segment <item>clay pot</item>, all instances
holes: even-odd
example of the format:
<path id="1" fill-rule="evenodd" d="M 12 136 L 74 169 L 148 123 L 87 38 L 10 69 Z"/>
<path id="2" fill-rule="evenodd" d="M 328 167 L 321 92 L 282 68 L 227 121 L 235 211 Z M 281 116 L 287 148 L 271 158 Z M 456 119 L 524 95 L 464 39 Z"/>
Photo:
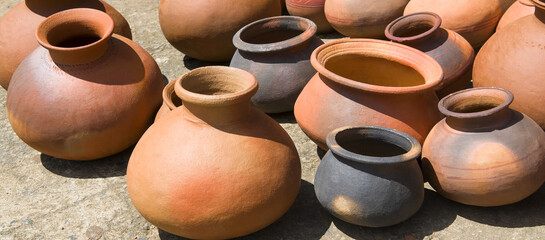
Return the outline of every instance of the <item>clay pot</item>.
<path id="1" fill-rule="evenodd" d="M 413 47 L 424 52 L 433 58 L 440 64 L 443 69 L 443 80 L 436 91 L 437 95 L 441 98 L 449 94 L 466 88 L 471 85 L 472 66 L 475 55 L 473 48 L 465 39 L 455 32 L 441 27 L 441 18 L 437 14 L 429 12 L 423 12 L 406 15 L 395 20 L 388 25 L 385 31 L 386 37 L 392 41 Z"/>
<path id="2" fill-rule="evenodd" d="M 545 76 L 545 69 L 541 66 L 541 62 L 545 61 L 545 55 L 543 55 L 543 48 L 545 45 L 545 1 L 535 0 L 536 8 L 535 14 L 530 15 L 519 19 L 505 26 L 499 31 L 494 34 L 490 39 L 481 49 L 477 55 L 475 60 L 473 72 L 473 81 L 475 86 L 480 87 L 490 87 L 495 86 L 509 89 L 514 94 L 515 99 L 511 107 L 516 110 L 528 115 L 534 120 L 543 128 L 545 128 L 545 107 L 545 98 L 542 97 L 545 90 L 545 84 L 543 84 L 543 76 Z"/>
<path id="3" fill-rule="evenodd" d="M 190 57 L 205 61 L 218 62 L 222 62 L 229 61 L 236 49 L 232 43 L 232 39 L 235 33 L 241 28 L 247 24 L 260 19 L 273 16 L 277 16 L 281 14 L 281 3 L 277 0 L 246 0 L 244 1 L 236 0 L 161 0 L 159 8 L 159 20 L 162 31 L 168 41 L 177 49 L 186 55 Z"/>
<path id="4" fill-rule="evenodd" d="M 502 11 L 502 15 L 505 14 L 509 7 L 510 7 L 516 2 L 518 1 L 516 0 L 499 0 L 501 7 Z"/>
<path id="5" fill-rule="evenodd" d="M 482 0 L 465 0 L 447 1 L 425 0 L 411 0 L 404 10 L 404 15 L 419 12 L 433 12 L 437 14 L 441 17 L 443 22 L 442 27 L 448 29 L 452 30 L 458 33 L 462 36 L 476 49 L 483 45 L 489 37 L 493 34 L 495 27 L 502 15 L 500 1 Z"/>
<path id="6" fill-rule="evenodd" d="M 496 31 L 498 31 L 506 25 L 525 16 L 530 15 L 531 15 L 535 12 L 535 8 L 533 3 L 529 0 L 518 0 L 509 8 L 501 18 L 497 26 Z"/>
<path id="7" fill-rule="evenodd" d="M 167 84 L 163 90 L 162 94 L 163 102 L 163 103 L 160 108 L 156 115 L 155 120 L 156 121 L 172 111 L 176 108 L 182 105 L 182 101 L 181 100 L 175 93 L 174 86 L 176 81 L 172 81 Z"/>
<path id="8" fill-rule="evenodd" d="M 280 218 L 290 207 L 297 196 L 300 184 L 301 170 L 299 158 L 293 142 L 285 131 L 276 121 L 250 105 L 250 99 L 257 91 L 257 80 L 253 75 L 243 70 L 227 67 L 213 66 L 195 69 L 178 79 L 175 86 L 176 93 L 183 101 L 183 105 L 165 116 L 150 127 L 137 144 L 129 161 L 127 172 L 127 187 L 132 201 L 136 208 L 148 221 L 167 232 L 189 238 L 200 239 L 225 239 L 245 235 L 260 230 Z"/>
<path id="9" fill-rule="evenodd" d="M 303 17 L 311 20 L 317 25 L 319 33 L 324 33 L 331 32 L 333 29 L 327 20 L 325 16 L 324 10 L 325 0 L 310 0 L 312 1 L 304 0 L 286 0 L 286 6 L 288 11 L 290 15 Z"/>
<path id="10" fill-rule="evenodd" d="M 131 39 L 131 30 L 128 23 L 122 15 L 116 10 L 105 2 L 100 0 L 80 0 L 76 1 L 70 0 L 25 0 L 14 7 L 5 14 L 0 20 L 0 84 L 4 89 L 8 88 L 13 73 L 26 56 L 39 46 L 35 36 L 38 25 L 47 17 L 57 12 L 74 8 L 93 8 L 107 13 L 114 21 L 114 32 Z"/>
<path id="11" fill-rule="evenodd" d="M 311 62 L 318 72 L 305 87 L 296 101 L 294 112 L 295 117 L 302 130 L 322 149 L 327 149 L 326 142 L 326 135 L 334 129 L 344 126 L 359 125 L 381 126 L 395 129 L 409 134 L 422 143 L 429 131 L 442 118 L 436 107 L 438 99 L 434 91 L 442 79 L 442 68 L 433 58 L 414 48 L 395 43 L 380 40 L 366 39 L 340 39 L 325 44 L 317 48 L 311 56 Z"/>
<path id="12" fill-rule="evenodd" d="M 41 46 L 32 52 L 19 66 L 13 75 L 7 94 L 7 113 L 14 132 L 28 145 L 41 152 L 55 157 L 74 160 L 87 160 L 101 158 L 119 152 L 136 143 L 152 121 L 161 102 L 162 75 L 155 61 L 145 50 L 129 39 L 112 33 L 114 26 L 112 19 L 105 13 L 94 9 L 71 9 L 52 15 L 38 25 L 37 38 Z"/>
<path id="13" fill-rule="evenodd" d="M 343 35 L 355 38 L 385 38 L 384 33 L 385 27 L 393 20 L 403 15 L 403 11 L 409 0 L 326 0 L 324 8 L 326 18 L 333 28 Z"/>
<path id="14" fill-rule="evenodd" d="M 323 44 L 323 41 L 315 37 L 316 25 L 308 19 L 292 16 L 279 16 L 256 21 L 244 27 L 235 34 L 233 42 L 238 49 L 230 62 L 230 66 L 246 70 L 257 77 L 260 87 L 257 93 L 252 98 L 252 104 L 259 109 L 268 113 L 275 113 L 291 111 L 299 94 L 310 79 L 316 72 L 310 62 L 310 57 L 314 49 Z"/>
<path id="15" fill-rule="evenodd" d="M 330 149 L 323 158 L 318 167 L 314 182 L 314 186 L 317 198 L 321 204 L 328 212 L 344 221 L 361 226 L 372 227 L 382 227 L 394 225 L 406 220 L 418 211 L 424 200 L 424 190 L 423 177 L 417 160 L 421 152 L 421 145 L 416 139 L 404 133 L 392 129 L 373 126 L 362 126 L 358 127 L 345 127 L 334 130 L 327 136 L 327 144 Z"/>
<path id="16" fill-rule="evenodd" d="M 480 206 L 497 206 L 509 204 L 522 200 L 538 190 L 545 180 L 545 134 L 535 122 L 527 116 L 508 107 L 514 99 L 512 93 L 507 90 L 499 88 L 475 88 L 461 91 L 450 95 L 442 99 L 439 104 L 439 108 L 446 117 L 433 128 L 423 146 L 422 159 L 423 170 L 430 183 L 436 191 L 445 197 L 464 204 Z"/>

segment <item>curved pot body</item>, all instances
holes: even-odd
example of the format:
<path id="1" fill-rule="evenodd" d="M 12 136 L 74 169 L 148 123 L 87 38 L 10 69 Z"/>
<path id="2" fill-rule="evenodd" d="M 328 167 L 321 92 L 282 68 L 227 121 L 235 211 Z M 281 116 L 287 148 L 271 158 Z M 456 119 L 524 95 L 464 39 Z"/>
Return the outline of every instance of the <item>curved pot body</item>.
<path id="1" fill-rule="evenodd" d="M 508 107 L 514 97 L 508 90 L 497 88 L 476 88 L 458 92 L 448 96 L 441 100 L 439 107 L 447 117 L 438 123 L 431 131 L 423 146 L 422 159 L 423 170 L 430 183 L 436 191 L 445 197 L 464 204 L 480 206 L 497 206 L 509 204 L 522 200 L 536 191 L 545 182 L 545 134 L 537 124 L 527 116 Z"/>
<path id="2" fill-rule="evenodd" d="M 418 211 L 424 199 L 424 191 L 423 178 L 417 160 L 421 152 L 421 145 L 412 137 L 404 133 L 391 129 L 379 127 L 343 127 L 335 130 L 330 133 L 327 141 L 329 150 L 323 158 L 317 170 L 314 183 L 316 195 L 321 205 L 336 217 L 353 224 L 369 227 L 382 227 L 394 225 L 406 220 Z"/>
<path id="3" fill-rule="evenodd" d="M 324 10 L 325 0 L 310 0 L 312 1 L 304 0 L 286 0 L 286 4 L 287 10 L 290 15 L 303 17 L 311 20 L 317 25 L 319 33 L 325 33 L 330 32 L 334 29 L 332 27 L 326 19 Z"/>
<path id="4" fill-rule="evenodd" d="M 498 31 L 506 25 L 521 18 L 525 16 L 534 14 L 535 10 L 534 4 L 529 0 L 519 0 L 512 4 L 511 6 L 505 13 L 501 18 L 497 26 L 496 31 Z"/>
<path id="5" fill-rule="evenodd" d="M 175 93 L 174 87 L 175 85 L 175 81 L 172 81 L 167 84 L 164 88 L 162 93 L 163 103 L 160 108 L 156 115 L 155 120 L 156 121 L 172 111 L 176 108 L 182 105 L 182 101 L 181 100 Z"/>
<path id="6" fill-rule="evenodd" d="M 50 0 L 46 1 L 40 0 L 26 0 L 14 7 L 5 14 L 0 20 L 0 51 L 0 84 L 4 89 L 8 88 L 12 76 L 17 67 L 23 60 L 28 55 L 40 45 L 36 40 L 36 30 L 39 24 L 47 17 L 57 12 L 75 8 L 92 8 L 106 12 L 115 22 L 114 33 L 122 35 L 131 39 L 131 30 L 128 23 L 122 15 L 116 10 L 105 2 L 100 0 L 85 0 L 81 1 L 59 0 Z"/>
<path id="7" fill-rule="evenodd" d="M 112 33 L 113 23 L 110 17 L 103 12 L 91 9 L 74 9 L 61 12 L 51 16 L 42 22 L 38 28 L 38 40 L 43 47 L 39 47 L 24 60 L 14 73 L 7 95 L 7 112 L 12 128 L 23 141 L 38 151 L 55 157 L 74 160 L 86 160 L 104 157 L 118 152 L 136 143 L 152 121 L 161 101 L 162 75 L 155 61 L 145 50 L 127 38 Z"/>
<path id="8" fill-rule="evenodd" d="M 326 135 L 338 127 L 353 125 L 370 125 L 388 127 L 407 133 L 422 143 L 430 129 L 442 118 L 436 107 L 438 100 L 434 90 L 442 79 L 442 68 L 435 60 L 419 50 L 399 44 L 380 40 L 366 39 L 342 39 L 327 43 L 317 48 L 313 53 L 311 61 L 318 72 L 305 87 L 296 101 L 294 112 L 295 117 L 302 130 L 316 143 L 323 149 L 327 149 L 326 142 Z"/>
<path id="9" fill-rule="evenodd" d="M 436 60 L 441 66 L 443 70 L 443 80 L 436 91 L 439 99 L 449 94 L 469 87 L 471 83 L 472 65 L 475 57 L 475 53 L 471 45 L 461 36 L 455 32 L 441 27 L 441 18 L 437 14 L 429 12 L 422 12 L 403 16 L 395 20 L 388 25 L 385 31 L 386 37 L 392 41 L 413 47 L 424 52 Z"/>
<path id="10" fill-rule="evenodd" d="M 201 239 L 227 239 L 249 234 L 267 226 L 282 216 L 294 202 L 299 190 L 301 173 L 300 161 L 295 146 L 289 136 L 278 123 L 268 116 L 250 105 L 250 98 L 257 90 L 257 82 L 254 76 L 241 69 L 215 66 L 196 69 L 182 76 L 175 84 L 176 93 L 183 101 L 183 106 L 176 109 L 151 126 L 136 145 L 129 162 L 127 172 L 127 186 L 132 201 L 138 211 L 151 223 L 168 232 L 188 238 Z"/>
<path id="11" fill-rule="evenodd" d="M 476 49 L 483 45 L 493 33 L 502 13 L 499 1 L 481 0 L 467 0 L 447 1 L 425 0 L 411 0 L 404 10 L 404 15 L 419 12 L 433 12 L 439 15 L 442 19 L 443 23 L 442 27 L 457 32 L 462 36 Z"/>
<path id="12" fill-rule="evenodd" d="M 545 2 L 535 0 L 536 8 L 535 14 L 524 17 L 504 27 L 491 37 L 491 38 L 481 49 L 477 55 L 474 63 L 473 76 L 474 85 L 478 87 L 490 87 L 495 86 L 504 88 L 510 90 L 516 98 L 510 107 L 527 115 L 537 122 L 543 128 L 545 128 L 545 107 L 545 99 L 542 95 L 545 90 L 545 85 L 543 81 L 545 74 L 545 69 L 539 64 L 545 60 L 545 55 L 541 54 L 545 43 Z"/>
<path id="13" fill-rule="evenodd" d="M 333 28 L 343 35 L 355 38 L 384 38 L 384 30 L 389 23 L 395 19 L 403 15 L 403 11 L 409 0 L 326 0 L 324 8 L 326 18 Z"/>
<path id="14" fill-rule="evenodd" d="M 501 6 L 502 12 L 502 17 L 504 13 L 505 14 L 509 7 L 510 8 L 515 2 L 516 4 L 517 0 L 499 0 Z"/>
<path id="15" fill-rule="evenodd" d="M 237 50 L 231 61 L 230 66 L 248 71 L 257 77 L 260 86 L 258 92 L 252 98 L 252 104 L 259 109 L 267 113 L 275 113 L 291 111 L 299 94 L 310 79 L 316 72 L 310 62 L 310 57 L 314 49 L 323 44 L 322 40 L 314 36 L 317 26 L 311 21 L 305 18 L 290 16 L 281 16 L 260 20 L 250 24 L 238 31 L 233 40 Z"/>
<path id="16" fill-rule="evenodd" d="M 239 29 L 252 22 L 267 17 L 277 16 L 281 14 L 281 3 L 277 0 L 247 0 L 243 1 L 237 0 L 198 0 L 194 1 L 186 0 L 161 0 L 159 8 L 159 20 L 162 31 L 168 41 L 177 49 L 186 55 L 190 57 L 205 61 L 218 62 L 229 61 L 236 50 L 232 42 L 233 36 Z"/>

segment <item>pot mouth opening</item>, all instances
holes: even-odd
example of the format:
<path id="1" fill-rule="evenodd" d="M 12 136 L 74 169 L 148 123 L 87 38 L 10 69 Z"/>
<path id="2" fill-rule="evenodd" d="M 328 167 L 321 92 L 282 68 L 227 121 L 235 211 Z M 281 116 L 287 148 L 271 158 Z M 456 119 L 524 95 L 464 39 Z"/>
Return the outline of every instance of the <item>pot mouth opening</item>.
<path id="1" fill-rule="evenodd" d="M 163 98 L 163 100 L 169 109 L 172 110 L 183 105 L 182 100 L 176 95 L 174 87 L 176 82 L 177 81 L 172 81 L 167 84 L 163 90 L 162 94 Z"/>
<path id="2" fill-rule="evenodd" d="M 441 25 L 442 20 L 439 15 L 431 12 L 419 12 L 400 17 L 393 21 L 386 27 L 385 34 L 387 38 L 393 41 L 400 42 L 415 40 L 423 38 L 430 35 L 438 29 Z"/>
<path id="3" fill-rule="evenodd" d="M 514 98 L 512 93 L 506 89 L 494 87 L 483 87 L 481 88 L 476 88 L 459 91 L 451 94 L 443 98 L 439 103 L 439 109 L 444 115 L 459 118 L 471 118 L 488 116 L 507 108 L 512 102 Z"/>

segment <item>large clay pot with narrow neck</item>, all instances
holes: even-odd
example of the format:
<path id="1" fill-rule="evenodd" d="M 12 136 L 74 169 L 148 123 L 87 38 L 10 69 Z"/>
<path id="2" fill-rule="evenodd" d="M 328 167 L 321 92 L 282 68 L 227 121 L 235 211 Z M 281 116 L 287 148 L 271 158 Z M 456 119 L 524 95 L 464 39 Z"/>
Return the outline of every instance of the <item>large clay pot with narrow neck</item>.
<path id="1" fill-rule="evenodd" d="M 450 95 L 442 99 L 439 104 L 439 108 L 446 117 L 435 126 L 428 136 L 423 146 L 422 159 L 423 170 L 432 187 L 440 194 L 445 197 L 464 204 L 480 206 L 497 206 L 509 204 L 522 200 L 538 190 L 545 180 L 545 134 L 539 126 L 528 116 L 508 107 L 514 99 L 512 93 L 507 90 L 499 88 L 476 88 L 461 91 Z"/>
<path id="2" fill-rule="evenodd" d="M 500 2 L 496 0 L 464 0 L 448 1 L 426 0 L 411 0 L 404 10 L 404 15 L 419 12 L 433 12 L 439 15 L 442 19 L 444 28 L 452 30 L 458 33 L 462 36 L 476 49 L 483 45 L 486 41 L 494 32 L 496 26 L 502 14 Z"/>
<path id="3" fill-rule="evenodd" d="M 162 93 L 163 103 L 158 111 L 156 115 L 155 120 L 156 121 L 172 111 L 176 108 L 182 105 L 182 101 L 181 100 L 175 93 L 175 88 L 174 90 L 175 82 L 176 81 L 172 81 L 167 84 L 164 88 Z"/>
<path id="4" fill-rule="evenodd" d="M 183 100 L 183 106 L 177 108 L 152 125 L 142 137 L 136 146 L 129 161 L 127 172 L 127 186 L 130 197 L 137 210 L 151 223 L 170 233 L 193 239 L 227 239 L 249 234 L 267 226 L 282 216 L 290 207 L 297 196 L 300 184 L 301 168 L 297 151 L 293 142 L 283 128 L 272 118 L 251 106 L 250 99 L 257 91 L 257 79 L 251 74 L 241 69 L 226 67 L 215 66 L 196 69 L 184 75 L 176 81 L 175 88 L 176 94 Z"/>
<path id="5" fill-rule="evenodd" d="M 490 39 L 481 49 L 477 55 L 475 60 L 473 72 L 473 81 L 475 86 L 480 87 L 490 87 L 495 86 L 504 88 L 510 90 L 516 98 L 510 107 L 527 115 L 537 122 L 543 128 L 545 128 L 545 98 L 542 97 L 545 90 L 545 68 L 543 68 L 541 63 L 545 60 L 545 54 L 543 54 L 545 46 L 545 1 L 539 0 L 533 0 L 535 6 L 535 13 L 519 19 L 505 26 L 499 31 L 494 34 Z"/>
<path id="6" fill-rule="evenodd" d="M 429 12 L 422 12 L 403 16 L 395 20 L 388 25 L 385 31 L 386 37 L 391 40 L 420 50 L 432 57 L 440 64 L 443 69 L 443 80 L 436 91 L 439 99 L 449 94 L 469 87 L 471 83 L 472 65 L 475 57 L 475 53 L 471 45 L 461 36 L 455 32 L 441 27 L 442 20 L 439 15 Z"/>
<path id="7" fill-rule="evenodd" d="M 114 33 L 122 35 L 131 39 L 131 30 L 128 23 L 122 15 L 110 5 L 101 0 L 80 0 L 76 1 L 70 0 L 25 0 L 14 7 L 5 14 L 0 20 L 0 84 L 4 89 L 8 88 L 10 80 L 16 68 L 26 56 L 39 46 L 35 35 L 38 25 L 47 17 L 57 12 L 75 8 L 90 8 L 99 10 L 107 13 L 114 21 Z"/>
<path id="8" fill-rule="evenodd" d="M 305 87 L 297 99 L 294 110 L 295 117 L 302 130 L 322 149 L 327 149 L 326 140 L 327 134 L 333 130 L 342 126 L 361 125 L 381 126 L 395 129 L 409 134 L 422 143 L 429 131 L 442 118 L 436 107 L 438 99 L 434 91 L 442 79 L 442 68 L 433 58 L 414 48 L 399 44 L 380 40 L 366 39 L 342 39 L 327 43 L 317 48 L 311 56 L 311 62 L 318 72 Z"/>
<path id="9" fill-rule="evenodd" d="M 532 0 L 519 0 L 513 4 L 507 10 L 501 18 L 496 28 L 496 31 L 498 31 L 506 25 L 523 17 L 528 15 L 532 15 L 535 11 L 535 9 L 534 4 L 530 1 Z"/>
<path id="10" fill-rule="evenodd" d="M 50 16 L 39 25 L 36 35 L 41 46 L 32 52 L 17 68 L 8 89 L 6 106 L 8 118 L 15 133 L 28 145 L 41 152 L 55 157 L 74 160 L 87 160 L 101 158 L 119 152 L 136 143 L 140 137 L 151 123 L 161 102 L 162 75 L 155 61 L 144 49 L 129 39 L 113 33 L 114 23 L 106 13 L 97 10 L 80 8 L 64 11 Z"/>
<path id="11" fill-rule="evenodd" d="M 333 29 L 327 20 L 324 10 L 325 0 L 310 0 L 312 1 L 304 0 L 286 0 L 286 4 L 287 10 L 290 15 L 303 17 L 309 19 L 314 22 L 317 26 L 318 30 L 316 31 L 319 33 L 324 33 L 331 32 Z"/>

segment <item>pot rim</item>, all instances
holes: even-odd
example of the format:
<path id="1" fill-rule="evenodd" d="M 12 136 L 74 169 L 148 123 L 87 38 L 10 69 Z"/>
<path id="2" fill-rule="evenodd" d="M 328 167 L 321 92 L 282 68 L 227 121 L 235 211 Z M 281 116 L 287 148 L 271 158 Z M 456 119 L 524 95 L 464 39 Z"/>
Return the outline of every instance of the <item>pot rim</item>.
<path id="1" fill-rule="evenodd" d="M 530 0 L 535 6 L 541 8 L 541 9 L 545 9 L 545 2 L 541 0 Z"/>
<path id="2" fill-rule="evenodd" d="M 314 36 L 317 30 L 316 24 L 312 21 L 306 18 L 295 16 L 276 16 L 262 19 L 253 22 L 245 26 L 238 31 L 237 31 L 232 40 L 235 47 L 241 51 L 261 53 L 281 50 L 296 46 L 308 40 Z M 248 31 L 264 29 L 266 25 L 273 25 L 266 27 L 266 31 L 277 30 L 299 30 L 303 32 L 298 35 L 282 41 L 264 44 L 256 44 L 247 42 L 242 39 L 242 35 Z"/>
<path id="3" fill-rule="evenodd" d="M 439 101 L 438 105 L 439 111 L 448 117 L 453 117 L 459 119 L 468 119 L 479 118 L 483 117 L 490 116 L 499 112 L 506 108 L 512 103 L 514 99 L 514 95 L 508 90 L 503 88 L 497 87 L 479 87 L 477 88 L 472 88 L 463 90 L 453 93 L 449 94 Z M 500 104 L 492 108 L 486 110 L 467 113 L 457 112 L 449 110 L 449 107 L 459 100 L 469 97 L 475 96 L 476 92 L 480 94 L 479 96 L 491 96 L 503 99 L 503 103 Z"/>
<path id="4" fill-rule="evenodd" d="M 165 104 L 170 110 L 173 110 L 177 108 L 177 107 L 172 100 L 173 95 L 174 96 L 178 97 L 175 92 L 175 87 L 176 81 L 171 81 L 165 86 L 162 92 L 162 97 Z"/>
<path id="5" fill-rule="evenodd" d="M 519 3 L 523 5 L 533 7 L 534 5 L 531 0 L 518 0 Z"/>
<path id="6" fill-rule="evenodd" d="M 415 160 L 420 156 L 422 149 L 421 144 L 413 137 L 403 132 L 389 128 L 377 126 L 345 126 L 334 130 L 329 133 L 326 139 L 326 144 L 331 152 L 344 158 L 355 162 L 378 165 L 385 165 L 403 163 Z M 375 136 L 368 136 L 368 138 L 380 139 L 404 149 L 406 152 L 400 155 L 385 157 L 368 156 L 355 153 L 344 148 L 339 144 L 336 138 L 339 133 L 349 131 L 350 134 L 357 134 L 361 139 L 365 137 L 365 134 L 378 134 Z M 394 141 L 405 141 L 410 147 L 409 149 L 393 142 Z M 367 131 L 367 133 L 363 133 L 363 131 Z"/>
<path id="7" fill-rule="evenodd" d="M 432 12 L 417 12 L 415 13 L 409 14 L 398 18 L 388 24 L 385 30 L 385 36 L 389 39 L 393 41 L 401 43 L 407 41 L 412 41 L 424 38 L 431 35 L 434 32 L 441 27 L 442 21 L 441 17 L 437 14 Z M 418 19 L 418 17 L 422 17 L 425 16 L 429 16 L 432 22 L 432 27 L 428 30 L 422 33 L 415 35 L 407 37 L 399 37 L 394 35 L 392 31 L 394 27 L 399 24 L 406 24 L 405 21 L 409 21 L 409 22 L 413 19 Z"/>

